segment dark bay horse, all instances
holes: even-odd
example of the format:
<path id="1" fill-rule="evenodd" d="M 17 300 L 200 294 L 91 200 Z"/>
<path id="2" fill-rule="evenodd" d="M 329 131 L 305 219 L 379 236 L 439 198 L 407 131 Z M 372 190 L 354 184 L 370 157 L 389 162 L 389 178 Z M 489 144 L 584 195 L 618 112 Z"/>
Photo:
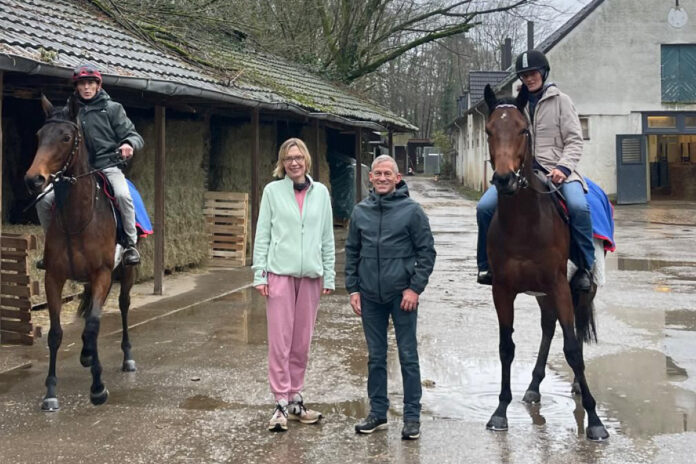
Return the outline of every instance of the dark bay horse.
<path id="1" fill-rule="evenodd" d="M 534 292 L 541 310 L 542 341 L 532 380 L 524 398 L 527 403 L 540 401 L 539 385 L 542 381 L 551 341 L 558 321 L 563 331 L 565 357 L 572 369 L 582 398 L 582 404 L 588 415 L 587 437 L 592 440 L 605 440 L 609 434 L 596 413 L 596 403 L 585 380 L 582 342 L 596 339 L 592 301 L 596 287 L 587 295 L 573 295 L 567 277 L 567 265 L 570 247 L 570 234 L 568 226 L 556 209 L 547 186 L 534 173 L 534 162 L 527 119 L 523 113 L 529 96 L 524 87 L 516 99 L 498 101 L 490 86 L 486 86 L 484 96 L 490 111 L 486 125 L 491 162 L 494 170 L 492 182 L 498 191 L 498 205 L 489 228 L 487 251 L 493 278 L 492 292 L 499 323 L 499 351 L 502 367 L 502 383 L 498 406 L 487 425 L 490 430 L 507 430 L 507 408 L 512 399 L 510 384 L 510 369 L 514 356 L 515 346 L 512 338 L 514 315 L 514 300 L 519 293 Z"/>
<path id="2" fill-rule="evenodd" d="M 54 411 L 60 408 L 56 393 L 56 356 L 62 340 L 60 317 L 63 287 L 67 279 L 84 282 L 85 286 L 79 312 L 86 320 L 82 336 L 83 346 L 79 360 L 84 367 L 91 367 L 92 383 L 90 390 L 90 399 L 93 405 L 103 404 L 108 399 L 108 392 L 101 378 L 102 368 L 98 354 L 97 343 L 102 309 L 112 284 L 112 272 L 115 264 L 116 224 L 110 203 L 89 167 L 87 150 L 77 119 L 78 101 L 73 97 L 67 108 L 56 110 L 46 98 L 42 96 L 42 106 L 47 118 L 44 125 L 38 132 L 38 148 L 32 164 L 25 176 L 25 182 L 32 193 L 40 193 L 52 183 L 55 190 L 55 210 L 46 236 L 44 254 L 45 272 L 45 288 L 50 317 L 48 340 L 50 351 L 49 371 L 46 380 L 47 391 L 42 403 L 42 411 Z M 130 291 L 135 279 L 135 267 L 121 265 L 114 273 L 121 283 L 119 302 L 123 327 L 122 348 L 124 355 L 122 371 L 136 371 L 136 366 L 130 352 L 131 347 L 128 335 L 127 317 L 130 304 Z"/>

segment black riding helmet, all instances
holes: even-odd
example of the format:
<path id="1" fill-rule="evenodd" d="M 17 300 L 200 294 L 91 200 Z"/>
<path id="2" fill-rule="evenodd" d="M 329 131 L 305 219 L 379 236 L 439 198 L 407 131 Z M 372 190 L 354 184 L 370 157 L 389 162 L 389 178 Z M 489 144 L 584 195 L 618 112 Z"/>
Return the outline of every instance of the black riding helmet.
<path id="1" fill-rule="evenodd" d="M 518 55 L 515 68 L 517 76 L 521 78 L 521 74 L 528 71 L 537 70 L 542 74 L 542 81 L 545 81 L 550 70 L 549 62 L 543 52 L 536 50 L 529 50 Z"/>

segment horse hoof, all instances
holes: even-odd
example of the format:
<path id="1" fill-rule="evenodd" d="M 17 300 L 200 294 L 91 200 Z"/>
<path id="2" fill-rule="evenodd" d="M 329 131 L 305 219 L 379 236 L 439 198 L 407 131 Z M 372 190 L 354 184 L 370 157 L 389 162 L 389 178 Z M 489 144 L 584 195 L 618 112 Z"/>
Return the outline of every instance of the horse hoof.
<path id="1" fill-rule="evenodd" d="M 90 355 L 81 355 L 80 358 L 80 362 L 83 367 L 89 367 L 91 366 L 93 361 L 93 357 Z"/>
<path id="2" fill-rule="evenodd" d="M 531 390 L 527 390 L 522 400 L 524 402 L 530 404 L 535 404 L 540 402 L 541 396 L 539 392 L 536 392 Z"/>
<path id="3" fill-rule="evenodd" d="M 594 441 L 603 441 L 608 439 L 609 437 L 608 431 L 606 429 L 603 425 L 597 425 L 593 426 L 589 426 L 586 431 L 586 435 L 589 440 Z"/>
<path id="4" fill-rule="evenodd" d="M 42 411 L 47 412 L 54 412 L 60 409 L 59 403 L 56 397 L 53 398 L 44 398 L 42 402 L 41 409 Z"/>
<path id="5" fill-rule="evenodd" d="M 575 395 L 581 395 L 581 390 L 579 382 L 573 382 L 571 388 L 571 393 Z"/>
<path id="6" fill-rule="evenodd" d="M 98 393 L 90 393 L 90 400 L 93 405 L 98 406 L 103 404 L 107 401 L 109 394 L 109 393 L 105 386 L 102 391 Z"/>
<path id="7" fill-rule="evenodd" d="M 125 372 L 134 372 L 137 370 L 135 361 L 133 360 L 127 360 L 123 362 L 122 371 Z"/>
<path id="8" fill-rule="evenodd" d="M 488 423 L 486 425 L 486 429 L 494 431 L 508 431 L 508 423 L 506 417 L 496 416 L 492 416 Z"/>

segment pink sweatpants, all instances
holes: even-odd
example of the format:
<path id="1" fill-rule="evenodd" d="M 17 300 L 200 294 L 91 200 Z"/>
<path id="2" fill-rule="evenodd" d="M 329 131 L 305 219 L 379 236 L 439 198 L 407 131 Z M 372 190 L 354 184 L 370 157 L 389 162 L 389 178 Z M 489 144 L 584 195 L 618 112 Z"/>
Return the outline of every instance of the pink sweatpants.
<path id="1" fill-rule="evenodd" d="M 270 386 L 276 400 L 291 400 L 294 394 L 302 391 L 312 335 L 315 323 L 322 286 L 322 278 L 298 278 L 267 273 L 269 295 L 267 299 L 267 318 L 269 354 L 268 366 Z"/>

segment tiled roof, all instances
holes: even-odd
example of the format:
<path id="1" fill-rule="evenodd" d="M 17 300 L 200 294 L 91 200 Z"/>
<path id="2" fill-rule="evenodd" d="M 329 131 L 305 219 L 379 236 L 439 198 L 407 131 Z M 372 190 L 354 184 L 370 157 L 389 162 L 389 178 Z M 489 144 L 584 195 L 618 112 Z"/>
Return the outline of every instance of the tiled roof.
<path id="1" fill-rule="evenodd" d="M 240 71 L 238 79 L 228 79 L 202 67 L 189 63 L 172 53 L 166 53 L 122 27 L 117 22 L 78 0 L 0 0 L 0 69 L 67 76 L 76 65 L 86 62 L 94 63 L 102 70 L 107 84 L 133 87 L 137 85 L 144 90 L 170 95 L 187 95 L 271 109 L 284 109 L 310 115 L 320 113 L 356 121 L 366 121 L 399 129 L 414 130 L 415 126 L 385 109 L 279 58 L 258 53 L 244 52 L 227 46 L 224 50 Z"/>
<path id="2" fill-rule="evenodd" d="M 508 76 L 509 72 L 507 71 L 471 71 L 469 74 L 469 90 L 472 103 L 473 102 L 477 102 L 483 99 L 484 90 L 486 85 L 490 84 L 491 86 L 495 86 L 506 77 Z"/>

